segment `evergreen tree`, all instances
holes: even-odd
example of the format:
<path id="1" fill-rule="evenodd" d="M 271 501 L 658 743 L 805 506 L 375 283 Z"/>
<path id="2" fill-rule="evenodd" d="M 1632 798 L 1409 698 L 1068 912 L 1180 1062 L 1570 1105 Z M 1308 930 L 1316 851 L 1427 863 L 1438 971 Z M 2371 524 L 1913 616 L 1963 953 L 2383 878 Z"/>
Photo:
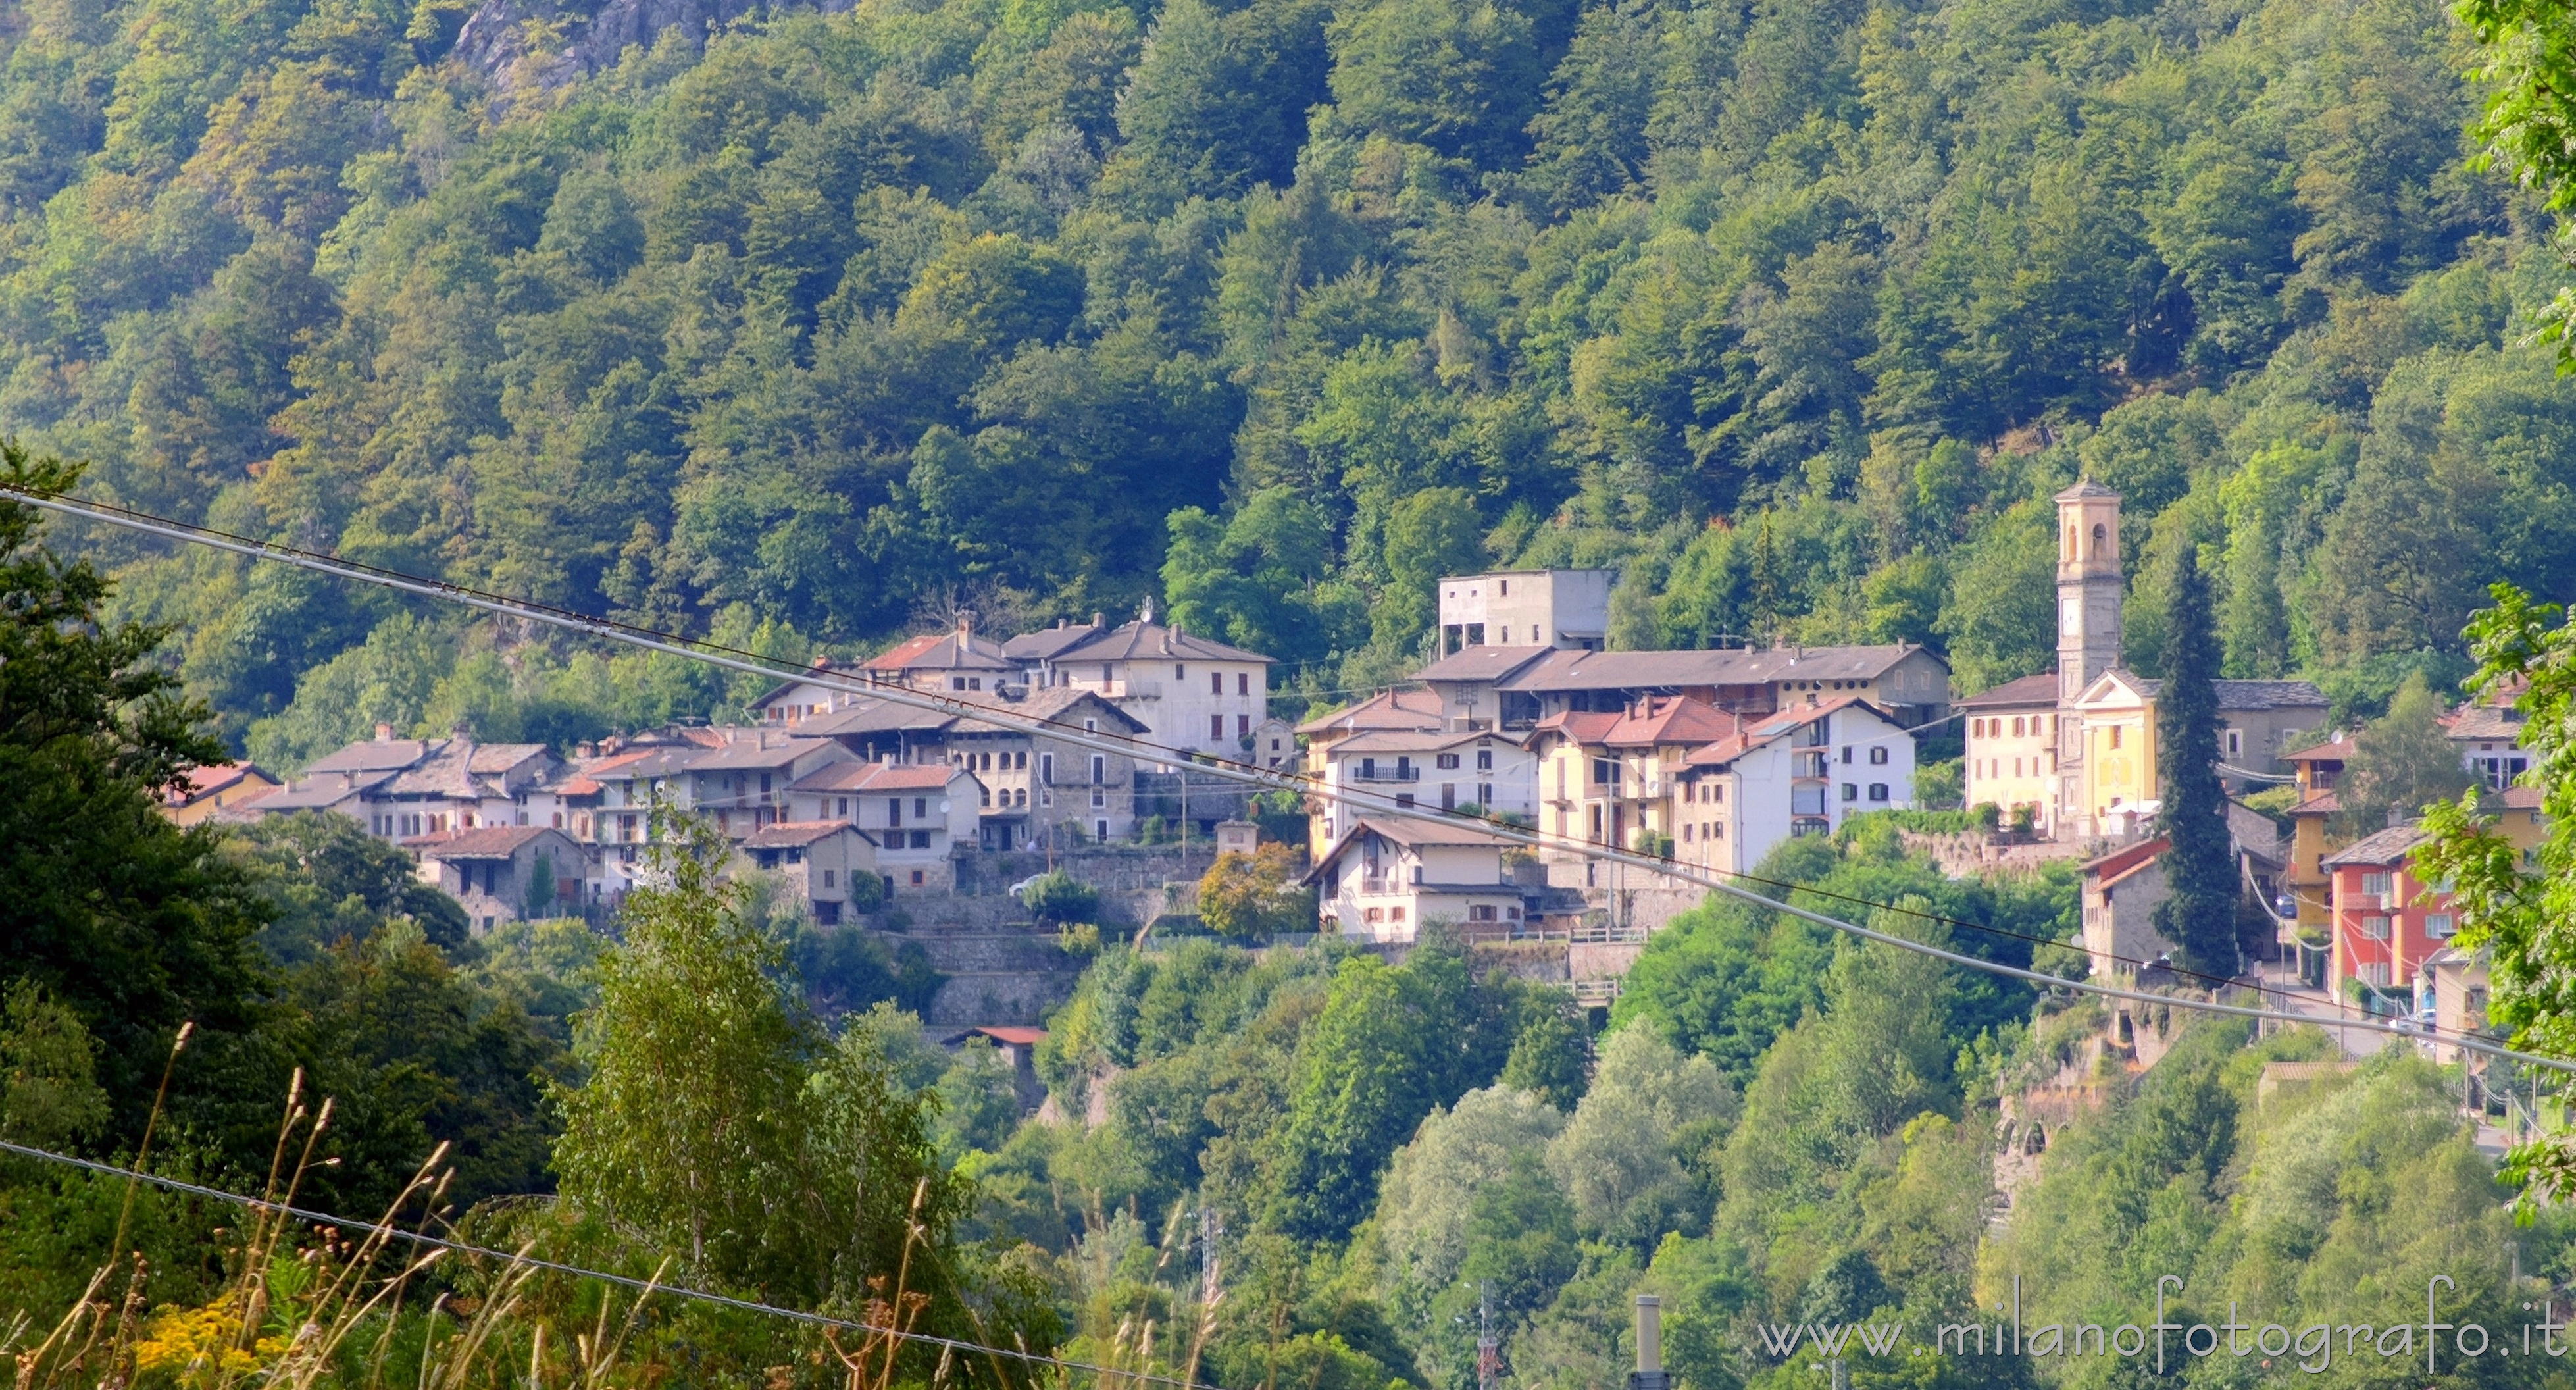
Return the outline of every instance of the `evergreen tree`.
<path id="1" fill-rule="evenodd" d="M 2341 810 L 2333 827 L 2339 835 L 2359 837 L 2399 819 L 2412 819 L 2430 802 L 2453 799 L 2470 785 L 2470 776 L 2438 720 L 2447 708 L 2420 671 L 2409 674 L 2392 699 L 2387 714 L 2356 734 L 2354 753 L 2336 789 Z"/>
<path id="2" fill-rule="evenodd" d="M 2217 768 L 2219 717 L 2214 679 L 2219 660 L 2208 582 L 2198 563 L 2196 547 L 2185 547 L 2170 591 L 2163 680 L 2158 696 L 2158 756 L 2162 766 L 2162 826 L 2172 845 L 2163 858 L 2171 896 L 2155 910 L 2155 925 L 2162 936 L 2179 947 L 2188 969 L 2232 978 L 2239 966 L 2235 918 L 2237 873 L 2225 818 L 2226 798 Z"/>

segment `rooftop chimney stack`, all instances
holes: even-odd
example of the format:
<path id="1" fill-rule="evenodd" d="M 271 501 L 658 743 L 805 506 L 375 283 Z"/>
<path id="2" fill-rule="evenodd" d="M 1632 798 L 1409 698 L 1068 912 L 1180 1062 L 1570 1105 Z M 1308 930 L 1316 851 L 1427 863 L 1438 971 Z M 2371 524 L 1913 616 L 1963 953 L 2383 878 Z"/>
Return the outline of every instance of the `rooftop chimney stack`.
<path id="1" fill-rule="evenodd" d="M 1670 1390 L 1670 1376 L 1661 1366 L 1660 1345 L 1660 1305 L 1658 1296 L 1640 1293 L 1635 1301 L 1637 1369 L 1629 1377 L 1628 1390 Z"/>
<path id="2" fill-rule="evenodd" d="M 393 741 L 393 726 L 388 722 L 378 722 L 375 727 L 375 740 L 380 743 Z"/>

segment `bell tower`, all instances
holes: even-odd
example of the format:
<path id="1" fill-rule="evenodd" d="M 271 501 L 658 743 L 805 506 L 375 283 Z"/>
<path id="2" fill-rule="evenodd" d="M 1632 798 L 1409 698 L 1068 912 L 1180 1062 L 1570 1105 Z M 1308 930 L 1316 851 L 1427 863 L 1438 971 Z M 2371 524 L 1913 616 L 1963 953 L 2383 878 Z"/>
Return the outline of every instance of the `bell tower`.
<path id="1" fill-rule="evenodd" d="M 2123 581 L 2120 546 L 2120 494 L 2087 479 L 2056 495 L 2059 556 L 2057 568 L 2058 626 L 2057 813 L 2054 822 L 2058 835 L 2082 837 L 2093 833 L 2086 795 L 2085 734 L 2075 703 L 2100 674 L 2120 664 Z"/>
<path id="2" fill-rule="evenodd" d="M 2121 652 L 2121 611 L 2123 582 L 2120 545 L 2120 495 L 2088 479 L 2056 495 L 2060 551 L 2057 568 L 2059 701 L 2068 707 L 2097 676 L 2119 663 Z"/>

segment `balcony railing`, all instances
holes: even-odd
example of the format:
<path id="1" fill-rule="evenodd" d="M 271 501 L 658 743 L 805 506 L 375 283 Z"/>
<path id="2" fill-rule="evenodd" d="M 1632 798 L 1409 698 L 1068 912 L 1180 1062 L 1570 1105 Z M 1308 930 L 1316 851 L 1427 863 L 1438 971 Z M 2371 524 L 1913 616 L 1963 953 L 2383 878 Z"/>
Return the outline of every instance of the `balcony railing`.
<path id="1" fill-rule="evenodd" d="M 1417 768 L 1396 768 L 1392 767 L 1368 768 L 1352 765 L 1347 774 L 1349 780 L 1358 783 L 1414 783 L 1421 779 L 1421 770 Z"/>
<path id="2" fill-rule="evenodd" d="M 1361 880 L 1360 892 L 1365 895 L 1384 895 L 1395 891 L 1397 882 L 1394 878 L 1382 876 L 1364 876 Z"/>

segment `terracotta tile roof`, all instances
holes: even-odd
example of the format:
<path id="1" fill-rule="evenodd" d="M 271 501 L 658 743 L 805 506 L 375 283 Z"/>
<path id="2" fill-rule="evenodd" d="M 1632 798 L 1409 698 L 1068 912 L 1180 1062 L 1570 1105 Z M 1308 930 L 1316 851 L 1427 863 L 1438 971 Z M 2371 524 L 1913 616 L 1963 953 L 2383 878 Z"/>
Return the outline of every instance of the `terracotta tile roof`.
<path id="1" fill-rule="evenodd" d="M 2118 849 L 2079 865 L 2079 872 L 2099 877 L 2107 884 L 2115 882 L 2159 856 L 2172 845 L 2169 837 L 2159 837 Z"/>
<path id="2" fill-rule="evenodd" d="M 231 788 L 252 777 L 275 784 L 279 780 L 251 763 L 228 762 L 192 767 L 186 774 L 186 787 L 173 789 L 163 795 L 163 803 L 174 806 L 184 806 Z"/>
<path id="3" fill-rule="evenodd" d="M 1533 729 L 1533 736 L 1548 733 L 1559 734 L 1579 744 L 1594 745 L 1602 743 L 1612 729 L 1626 717 L 1618 712 L 1562 711 L 1537 722 Z"/>
<path id="4" fill-rule="evenodd" d="M 1649 700 L 1647 712 L 1624 714 L 1601 740 L 1612 747 L 1653 747 L 1671 745 L 1702 745 L 1735 735 L 1741 730 L 1744 720 L 1698 699 L 1668 698 Z"/>
<path id="5" fill-rule="evenodd" d="M 1048 1033 L 1043 1028 L 1023 1026 L 997 1025 L 971 1027 L 944 1039 L 948 1045 L 960 1045 L 970 1037 L 981 1036 L 1006 1045 L 1033 1046 L 1044 1039 Z"/>

